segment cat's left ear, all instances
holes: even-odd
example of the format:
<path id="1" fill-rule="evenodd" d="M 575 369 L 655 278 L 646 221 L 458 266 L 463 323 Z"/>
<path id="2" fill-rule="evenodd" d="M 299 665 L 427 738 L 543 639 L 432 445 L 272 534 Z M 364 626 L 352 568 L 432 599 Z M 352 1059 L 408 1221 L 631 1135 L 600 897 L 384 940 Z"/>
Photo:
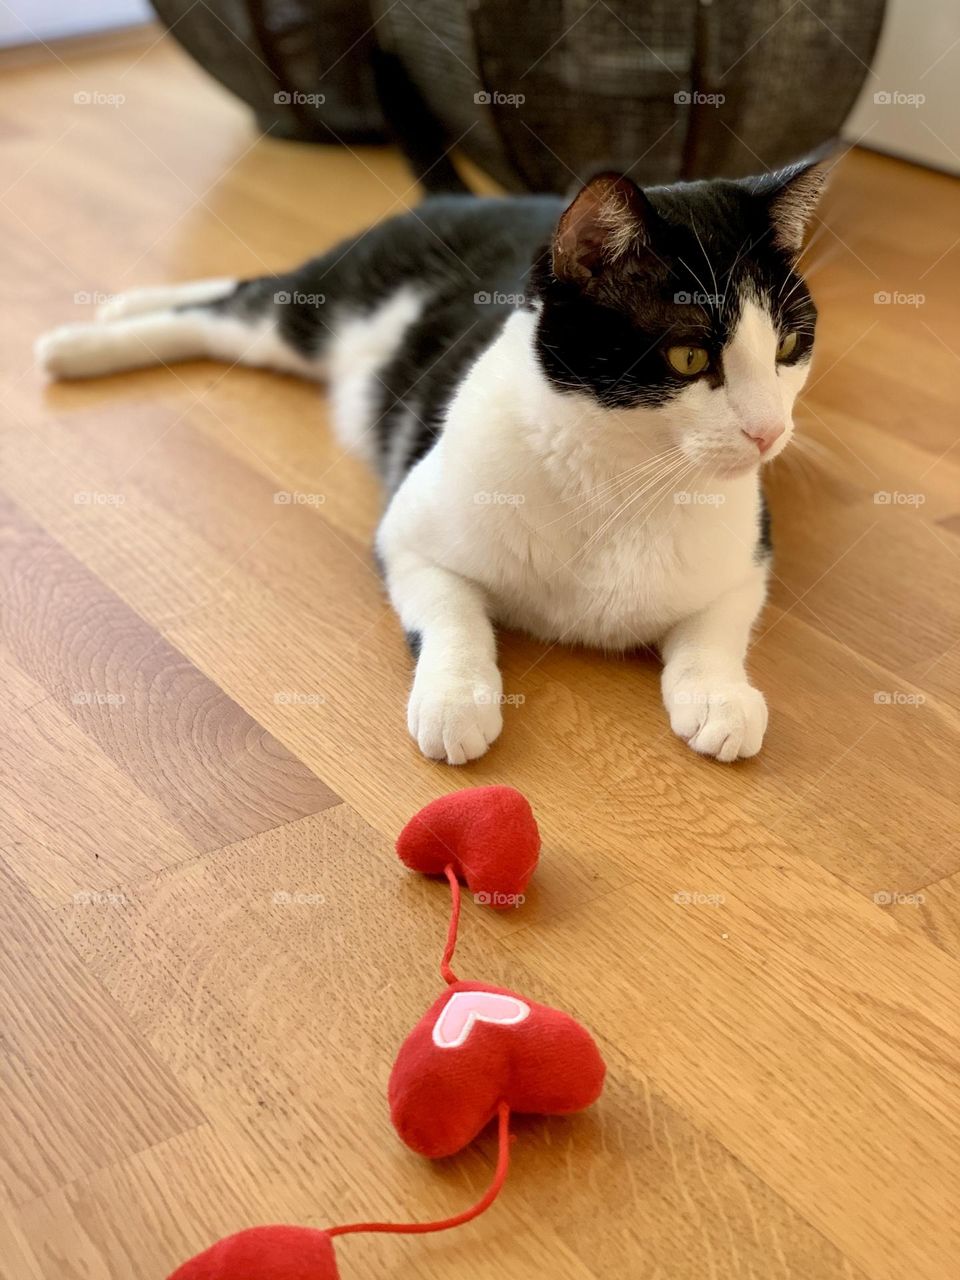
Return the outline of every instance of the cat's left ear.
<path id="1" fill-rule="evenodd" d="M 773 229 L 774 244 L 790 253 L 797 252 L 801 247 L 805 233 L 826 183 L 830 166 L 823 160 L 808 160 L 773 172 L 756 181 L 753 187 L 754 193 L 765 200 Z"/>

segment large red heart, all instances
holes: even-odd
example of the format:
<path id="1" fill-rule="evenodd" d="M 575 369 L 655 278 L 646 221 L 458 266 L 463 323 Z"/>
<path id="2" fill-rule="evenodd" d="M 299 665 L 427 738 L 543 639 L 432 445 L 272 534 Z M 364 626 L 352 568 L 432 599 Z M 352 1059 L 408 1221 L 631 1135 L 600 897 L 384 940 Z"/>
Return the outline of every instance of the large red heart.
<path id="1" fill-rule="evenodd" d="M 495 1115 L 500 1102 L 506 1102 L 513 1112 L 549 1115 L 577 1112 L 595 1101 L 602 1089 L 606 1066 L 591 1035 L 572 1016 L 502 988 L 475 982 L 453 982 L 426 1012 L 402 1045 L 388 1081 L 392 1122 L 406 1145 L 431 1159 L 452 1155 L 468 1145 Z"/>
<path id="2" fill-rule="evenodd" d="M 478 902 L 500 908 L 517 905 L 537 864 L 541 837 L 527 798 L 513 788 L 501 786 L 462 789 L 436 799 L 411 818 L 398 837 L 395 849 L 406 866 L 425 874 L 442 874 L 447 865 L 452 865 L 457 876 L 466 882 Z"/>
<path id="3" fill-rule="evenodd" d="M 250 1228 L 223 1239 L 183 1264 L 170 1276 L 168 1280 L 339 1280 L 332 1239 L 326 1232 L 302 1227 L 277 1225 Z"/>

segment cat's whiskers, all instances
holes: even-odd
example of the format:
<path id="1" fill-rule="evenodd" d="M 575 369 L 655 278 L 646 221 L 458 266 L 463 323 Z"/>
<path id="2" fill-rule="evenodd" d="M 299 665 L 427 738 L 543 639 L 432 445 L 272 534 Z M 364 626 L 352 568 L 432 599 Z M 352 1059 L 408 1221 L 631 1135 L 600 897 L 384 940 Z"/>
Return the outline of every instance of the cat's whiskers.
<path id="1" fill-rule="evenodd" d="M 693 269 L 683 258 L 678 256 L 678 260 L 690 273 L 694 278 L 700 287 L 705 298 L 710 296 L 709 291 L 701 279 Z"/>
<path id="2" fill-rule="evenodd" d="M 676 457 L 684 451 L 678 447 L 673 447 L 604 481 L 591 490 L 587 490 L 585 500 L 540 527 L 544 529 L 572 516 L 587 507 L 601 505 L 611 499 L 619 492 L 639 479 L 647 472 L 660 466 L 669 459 Z M 564 498 L 544 505 L 545 510 L 569 502 L 570 498 Z"/>
<path id="3" fill-rule="evenodd" d="M 686 467 L 681 469 L 676 476 L 667 477 L 656 493 L 652 494 L 644 504 L 636 512 L 632 513 L 630 518 L 625 524 L 625 529 L 636 525 L 638 518 L 647 513 L 646 519 L 640 521 L 639 528 L 651 517 L 654 511 L 666 494 L 671 491 L 680 492 L 679 486 L 681 482 L 686 483 L 694 471 L 693 482 L 695 484 L 705 465 L 693 458 Z"/>
<path id="4" fill-rule="evenodd" d="M 701 238 L 695 221 L 691 217 L 691 225 L 700 248 L 709 269 L 713 283 L 714 288 L 714 292 L 713 296 L 715 300 L 714 305 L 718 305 L 720 295 L 718 283 L 712 262 L 708 255 Z"/>
<path id="5" fill-rule="evenodd" d="M 653 487 L 661 485 L 669 486 L 678 477 L 683 475 L 694 463 L 681 459 L 665 467 L 643 486 L 628 497 L 594 532 L 582 545 L 570 560 L 575 560 L 584 554 L 604 533 L 623 512 Z"/>
<path id="6" fill-rule="evenodd" d="M 661 465 L 652 475 L 648 474 L 638 478 L 641 482 L 639 486 L 633 485 L 622 487 L 618 494 L 610 496 L 616 505 L 612 511 L 605 515 L 602 508 L 604 504 L 585 513 L 567 532 L 582 528 L 597 517 L 602 517 L 598 531 L 602 532 L 605 527 L 614 521 L 622 510 L 637 496 L 645 492 L 680 464 L 682 451 Z M 623 497 L 625 487 L 629 489 L 627 496 Z"/>

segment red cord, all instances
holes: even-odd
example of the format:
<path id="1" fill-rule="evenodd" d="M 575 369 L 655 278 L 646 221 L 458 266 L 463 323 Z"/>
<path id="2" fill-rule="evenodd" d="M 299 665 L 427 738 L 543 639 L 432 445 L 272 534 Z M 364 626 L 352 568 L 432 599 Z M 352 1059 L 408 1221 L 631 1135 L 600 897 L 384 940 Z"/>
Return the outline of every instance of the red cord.
<path id="1" fill-rule="evenodd" d="M 440 974 L 448 984 L 455 984 L 458 980 L 450 965 L 456 945 L 461 905 L 461 899 L 460 886 L 452 865 L 448 864 L 444 870 L 451 889 L 451 913 L 446 942 L 440 965 Z"/>
<path id="2" fill-rule="evenodd" d="M 445 1219 L 422 1223 L 396 1223 L 376 1222 L 356 1223 L 327 1229 L 326 1234 L 331 1237 L 356 1233 L 375 1233 L 422 1234 L 442 1231 L 459 1226 L 481 1215 L 496 1199 L 504 1184 L 508 1173 L 510 1140 L 509 1125 L 510 1110 L 506 1102 L 500 1102 L 498 1110 L 498 1158 L 493 1178 L 485 1194 L 471 1207 L 461 1213 Z"/>

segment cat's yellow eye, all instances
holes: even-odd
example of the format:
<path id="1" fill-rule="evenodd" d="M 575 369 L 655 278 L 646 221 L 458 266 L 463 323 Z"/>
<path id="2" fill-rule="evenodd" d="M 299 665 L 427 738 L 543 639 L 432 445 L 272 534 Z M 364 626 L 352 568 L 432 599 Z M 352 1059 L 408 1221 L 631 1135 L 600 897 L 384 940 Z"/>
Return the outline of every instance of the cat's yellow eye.
<path id="1" fill-rule="evenodd" d="M 693 377 L 703 372 L 709 366 L 709 354 L 705 348 L 694 346 L 673 346 L 667 350 L 666 354 L 671 367 L 683 377 Z"/>
<path id="2" fill-rule="evenodd" d="M 782 336 L 777 349 L 776 357 L 779 362 L 787 359 L 793 354 L 796 349 L 798 340 L 798 334 L 794 330 L 786 333 Z"/>

